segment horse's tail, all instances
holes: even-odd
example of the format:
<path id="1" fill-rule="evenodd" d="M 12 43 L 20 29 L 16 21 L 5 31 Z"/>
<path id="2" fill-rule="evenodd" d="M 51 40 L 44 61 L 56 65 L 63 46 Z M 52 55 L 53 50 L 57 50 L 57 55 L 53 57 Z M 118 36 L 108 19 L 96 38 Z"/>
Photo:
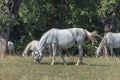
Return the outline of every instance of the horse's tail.
<path id="1" fill-rule="evenodd" d="M 100 36 L 98 35 L 96 30 L 92 32 L 90 32 L 86 30 L 85 31 L 85 32 L 88 37 L 92 42 L 93 45 L 95 40 L 96 42 L 95 36 Z"/>

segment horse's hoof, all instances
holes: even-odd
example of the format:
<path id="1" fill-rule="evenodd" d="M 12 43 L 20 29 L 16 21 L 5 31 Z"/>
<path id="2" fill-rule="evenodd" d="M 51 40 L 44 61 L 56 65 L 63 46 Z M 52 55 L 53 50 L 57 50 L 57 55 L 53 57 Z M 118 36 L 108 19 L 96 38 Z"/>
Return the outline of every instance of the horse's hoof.
<path id="1" fill-rule="evenodd" d="M 79 65 L 84 63 L 82 62 L 81 63 L 77 63 L 74 65 Z"/>
<path id="2" fill-rule="evenodd" d="M 65 62 L 64 65 L 67 65 Z"/>
<path id="3" fill-rule="evenodd" d="M 80 65 L 78 63 L 74 65 Z"/>
<path id="4" fill-rule="evenodd" d="M 56 63 L 51 63 L 51 65 L 54 65 Z"/>

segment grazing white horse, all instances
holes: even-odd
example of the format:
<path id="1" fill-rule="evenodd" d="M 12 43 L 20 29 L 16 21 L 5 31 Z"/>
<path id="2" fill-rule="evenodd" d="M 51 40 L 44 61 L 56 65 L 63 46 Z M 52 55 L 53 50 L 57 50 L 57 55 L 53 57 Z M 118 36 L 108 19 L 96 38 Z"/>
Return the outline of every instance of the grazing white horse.
<path id="1" fill-rule="evenodd" d="M 107 50 L 108 47 L 110 50 L 110 54 L 113 55 L 114 55 L 113 50 L 113 48 L 120 48 L 120 33 L 115 33 L 109 32 L 105 34 L 100 44 L 99 45 L 99 46 L 96 51 L 96 57 L 100 57 L 101 53 L 101 52 L 104 48 L 105 52 L 105 55 L 108 55 Z"/>
<path id="2" fill-rule="evenodd" d="M 15 53 L 14 47 L 14 43 L 10 41 L 8 41 L 7 46 L 7 50 L 10 55 Z"/>
<path id="3" fill-rule="evenodd" d="M 25 48 L 22 54 L 24 56 L 28 56 L 30 51 L 32 52 L 32 57 L 34 55 L 34 51 L 35 51 L 38 45 L 38 42 L 40 41 L 36 40 L 32 40 L 34 41 L 29 42 L 27 46 Z M 46 47 L 46 51 L 47 49 L 49 53 L 53 52 L 51 50 L 51 48 L 48 44 Z"/>
<path id="4" fill-rule="evenodd" d="M 36 48 L 38 44 L 38 41 L 36 40 L 32 40 L 34 41 L 29 42 L 27 46 L 25 48 L 23 53 L 21 54 L 24 56 L 28 56 L 29 52 L 32 51 L 32 57 L 34 53 L 35 52 L 33 52 Z"/>
<path id="5" fill-rule="evenodd" d="M 78 65 L 84 62 L 82 60 L 83 53 L 82 44 L 86 36 L 88 36 L 89 40 L 90 38 L 92 42 L 93 42 L 95 38 L 93 38 L 97 35 L 96 31 L 92 32 L 88 32 L 86 29 L 78 28 L 70 28 L 68 29 L 51 29 L 44 34 L 41 38 L 38 44 L 37 50 L 35 50 L 34 58 L 34 62 L 37 63 L 39 63 L 41 61 L 43 54 L 42 52 L 46 45 L 50 44 L 52 48 L 53 54 L 53 59 L 51 64 L 52 66 L 55 62 L 55 55 L 58 49 L 66 49 L 71 47 L 76 43 L 78 47 L 79 53 L 79 57 L 77 61 L 76 65 Z M 61 53 L 59 52 L 60 55 L 64 64 L 66 65 L 66 63 Z"/>

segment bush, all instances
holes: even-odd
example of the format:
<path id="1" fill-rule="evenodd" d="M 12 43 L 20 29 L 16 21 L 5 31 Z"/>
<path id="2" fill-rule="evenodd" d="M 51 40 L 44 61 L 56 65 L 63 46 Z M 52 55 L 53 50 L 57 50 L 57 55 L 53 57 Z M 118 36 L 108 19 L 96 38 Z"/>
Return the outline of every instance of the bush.
<path id="1" fill-rule="evenodd" d="M 84 42 L 83 45 L 83 49 L 85 53 L 83 53 L 90 57 L 94 56 L 95 54 L 95 49 L 96 51 L 95 46 L 96 45 L 89 44 L 86 42 Z"/>

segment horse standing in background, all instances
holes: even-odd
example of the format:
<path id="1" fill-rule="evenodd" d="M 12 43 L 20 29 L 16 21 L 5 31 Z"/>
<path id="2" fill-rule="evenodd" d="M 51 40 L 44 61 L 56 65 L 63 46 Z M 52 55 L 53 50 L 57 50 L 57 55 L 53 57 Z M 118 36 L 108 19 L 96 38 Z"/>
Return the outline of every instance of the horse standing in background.
<path id="1" fill-rule="evenodd" d="M 108 47 L 110 50 L 110 54 L 113 55 L 114 55 L 113 50 L 113 48 L 120 48 L 120 33 L 115 33 L 109 32 L 105 34 L 100 44 L 99 45 L 99 46 L 96 51 L 96 57 L 100 57 L 101 53 L 101 52 L 104 48 L 105 52 L 106 57 L 108 55 L 107 50 Z"/>
<path id="2" fill-rule="evenodd" d="M 10 41 L 8 41 L 7 46 L 7 50 L 10 55 L 14 54 L 15 55 L 14 43 Z"/>
<path id="3" fill-rule="evenodd" d="M 85 39 L 86 35 L 92 42 L 93 43 L 94 43 L 95 37 L 96 35 L 97 37 L 97 35 L 96 31 L 90 32 L 89 33 L 86 29 L 78 28 L 71 28 L 67 29 L 51 29 L 44 34 L 41 38 L 38 44 L 37 50 L 35 50 L 34 57 L 34 61 L 35 63 L 39 63 L 41 61 L 43 54 L 44 53 L 42 53 L 46 45 L 50 44 L 52 48 L 53 54 L 53 59 L 51 65 L 54 65 L 55 61 L 55 56 L 58 49 L 66 49 L 71 47 L 76 43 L 78 47 L 79 55 L 76 65 L 78 65 L 82 63 L 83 63 L 83 62 L 82 58 L 83 54 L 82 44 Z M 62 54 L 60 53 L 59 53 L 62 59 L 64 65 L 66 65 L 66 63 Z"/>

